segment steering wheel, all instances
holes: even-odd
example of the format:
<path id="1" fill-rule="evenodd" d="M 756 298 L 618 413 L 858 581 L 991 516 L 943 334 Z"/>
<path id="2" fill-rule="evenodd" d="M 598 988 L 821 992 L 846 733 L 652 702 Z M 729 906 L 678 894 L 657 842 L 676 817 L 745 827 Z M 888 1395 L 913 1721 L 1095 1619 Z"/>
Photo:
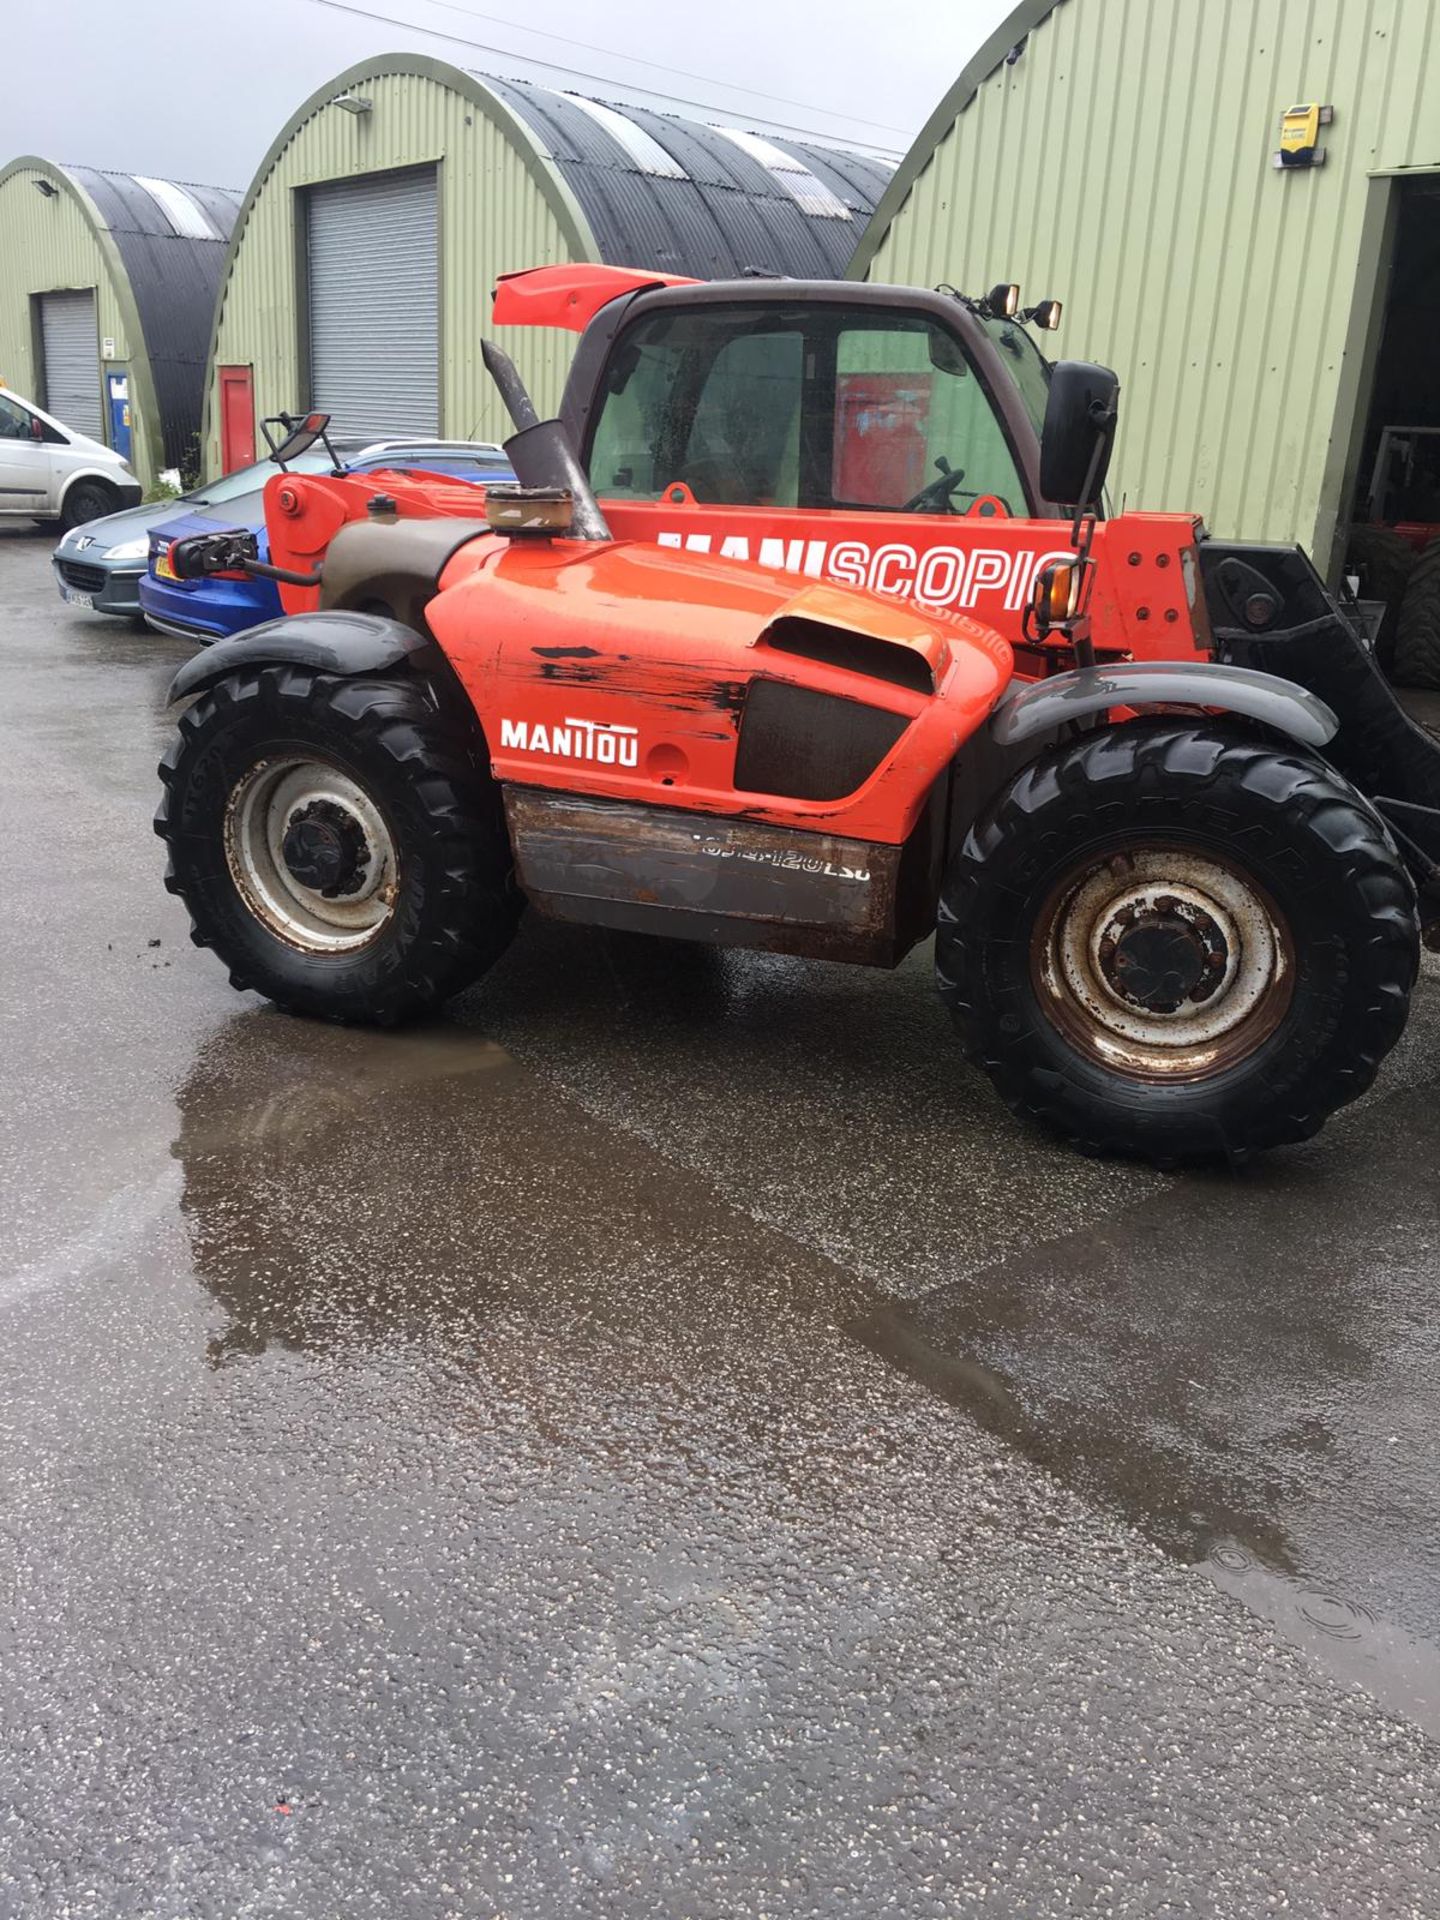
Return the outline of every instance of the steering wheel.
<path id="1" fill-rule="evenodd" d="M 947 459 L 941 455 L 935 462 L 940 475 L 903 504 L 901 511 L 918 513 L 948 511 L 954 495 L 960 488 L 965 478 L 965 468 L 952 469 Z"/>

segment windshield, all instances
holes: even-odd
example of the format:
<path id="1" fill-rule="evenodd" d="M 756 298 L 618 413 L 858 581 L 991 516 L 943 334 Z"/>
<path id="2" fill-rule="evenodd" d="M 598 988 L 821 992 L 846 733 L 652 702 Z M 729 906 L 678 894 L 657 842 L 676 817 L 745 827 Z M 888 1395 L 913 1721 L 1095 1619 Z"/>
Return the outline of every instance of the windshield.
<path id="1" fill-rule="evenodd" d="M 182 498 L 185 505 L 204 507 L 229 503 L 245 495 L 257 492 L 278 468 L 273 461 L 266 460 L 236 470 Z M 318 447 L 286 463 L 290 471 L 304 473 L 330 472 L 333 463 L 324 449 Z"/>
<path id="2" fill-rule="evenodd" d="M 1038 438 L 1042 433 L 1049 389 L 1050 366 L 1025 328 L 1012 321 L 1000 319 L 987 319 L 981 322 L 1004 358 Z"/>
<path id="3" fill-rule="evenodd" d="M 955 337 L 926 315 L 900 308 L 786 302 L 719 304 L 667 309 L 633 323 L 612 353 L 588 452 L 589 472 L 603 499 L 654 501 L 678 485 L 706 505 L 834 511 L 962 514 L 978 499 L 1009 515 L 1027 510 L 1022 478 L 1003 423 Z"/>

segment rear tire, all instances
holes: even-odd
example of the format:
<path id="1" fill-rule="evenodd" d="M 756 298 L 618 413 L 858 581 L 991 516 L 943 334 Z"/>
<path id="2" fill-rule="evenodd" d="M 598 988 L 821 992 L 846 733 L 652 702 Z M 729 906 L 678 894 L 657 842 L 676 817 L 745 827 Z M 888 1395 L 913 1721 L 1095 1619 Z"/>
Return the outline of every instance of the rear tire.
<path id="1" fill-rule="evenodd" d="M 1216 725 L 1167 722 L 1112 726 L 1030 764 L 971 832 L 948 873 L 939 904 L 936 958 L 939 987 L 970 1052 L 1017 1115 L 1049 1125 L 1085 1151 L 1134 1154 L 1164 1165 L 1222 1156 L 1231 1159 L 1313 1135 L 1331 1112 L 1363 1093 L 1403 1029 L 1419 959 L 1414 889 L 1378 814 L 1328 766 L 1302 753 L 1259 743 Z"/>
<path id="2" fill-rule="evenodd" d="M 65 531 L 70 531 L 93 520 L 105 517 L 117 511 L 119 506 L 119 496 L 114 489 L 102 481 L 85 479 L 75 482 L 66 494 L 63 502 L 60 523 Z"/>
<path id="3" fill-rule="evenodd" d="M 1440 540 L 1431 541 L 1412 569 L 1399 613 L 1393 676 L 1398 685 L 1440 689 Z"/>
<path id="4" fill-rule="evenodd" d="M 232 985 L 261 992 L 285 1011 L 335 1021 L 389 1026 L 430 1010 L 487 971 L 511 940 L 521 914 L 500 802 L 475 722 L 442 712 L 423 679 L 337 678 L 292 665 L 277 664 L 235 673 L 210 688 L 181 716 L 177 738 L 159 769 L 165 791 L 154 824 L 170 851 L 166 885 L 187 903 L 195 944 L 211 947 L 229 968 Z"/>
<path id="5" fill-rule="evenodd" d="M 1375 641 L 1375 656 L 1382 669 L 1389 673 L 1395 658 L 1402 600 L 1416 559 L 1415 549 L 1395 530 L 1377 525 L 1360 525 L 1352 528 L 1347 546 L 1345 570 L 1359 575 L 1361 598 L 1384 601 L 1385 609 Z"/>

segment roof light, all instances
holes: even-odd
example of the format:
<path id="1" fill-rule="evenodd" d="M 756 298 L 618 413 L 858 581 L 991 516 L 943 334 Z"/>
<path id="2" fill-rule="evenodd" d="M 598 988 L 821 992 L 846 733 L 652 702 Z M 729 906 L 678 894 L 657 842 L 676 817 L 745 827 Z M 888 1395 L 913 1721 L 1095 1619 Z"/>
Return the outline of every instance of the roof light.
<path id="1" fill-rule="evenodd" d="M 814 217 L 850 219 L 851 209 L 819 179 L 805 164 L 774 143 L 755 134 L 721 126 L 713 126 L 713 131 L 730 141 L 766 169 L 778 186 L 788 193 L 806 213 Z"/>
<path id="2" fill-rule="evenodd" d="M 686 171 L 649 133 L 623 113 L 605 104 L 577 94 L 566 93 L 560 97 L 579 109 L 611 135 L 640 170 L 650 176 L 677 179 L 688 179 Z"/>
<path id="3" fill-rule="evenodd" d="M 143 176 L 132 176 L 159 206 L 177 235 L 197 240 L 216 240 L 222 237 L 190 194 L 175 183 Z"/>
<path id="4" fill-rule="evenodd" d="M 992 318 L 1015 318 L 1019 307 L 1020 289 L 1017 283 L 997 283 L 986 295 L 983 303 Z"/>

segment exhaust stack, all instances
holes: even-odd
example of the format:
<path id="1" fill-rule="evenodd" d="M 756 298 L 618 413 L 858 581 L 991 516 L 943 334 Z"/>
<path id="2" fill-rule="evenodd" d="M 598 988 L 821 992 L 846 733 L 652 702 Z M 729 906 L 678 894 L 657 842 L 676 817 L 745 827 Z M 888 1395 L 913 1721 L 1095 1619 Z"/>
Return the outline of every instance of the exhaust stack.
<path id="1" fill-rule="evenodd" d="M 613 536 L 560 420 L 541 420 L 511 357 L 489 340 L 482 340 L 481 351 L 484 363 L 499 391 L 517 431 L 503 443 L 520 485 L 527 488 L 561 488 L 569 491 L 573 501 L 570 538 L 608 542 Z"/>

